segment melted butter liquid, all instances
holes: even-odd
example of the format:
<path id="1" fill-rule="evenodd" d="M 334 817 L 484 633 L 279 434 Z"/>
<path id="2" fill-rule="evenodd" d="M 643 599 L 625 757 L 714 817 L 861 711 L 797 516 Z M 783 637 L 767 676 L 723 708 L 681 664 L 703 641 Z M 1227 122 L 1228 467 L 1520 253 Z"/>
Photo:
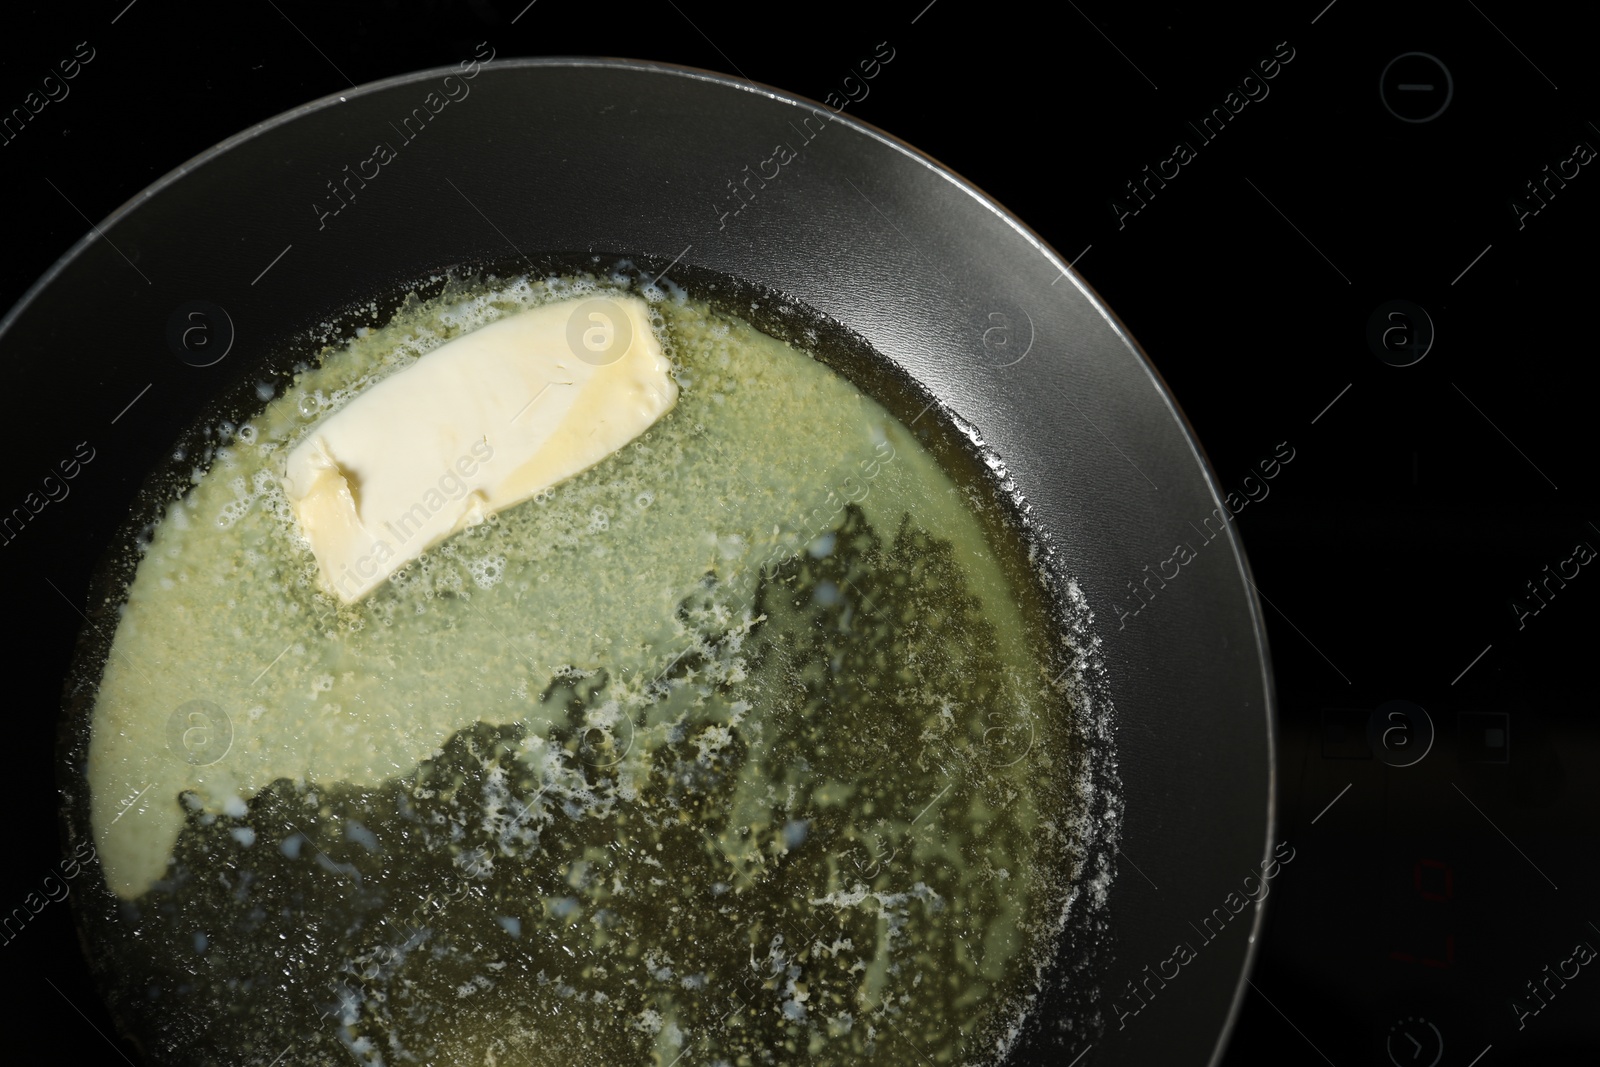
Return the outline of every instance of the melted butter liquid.
<path id="1" fill-rule="evenodd" d="M 487 289 L 456 287 L 334 351 L 264 409 L 167 512 L 137 569 L 95 703 L 88 760 L 92 818 L 108 885 L 127 902 L 100 934 L 127 967 L 115 1006 L 163 1063 L 237 1062 L 290 1045 L 282 1063 L 673 1064 L 979 1062 L 1005 1042 L 1061 910 L 1070 852 L 1067 780 L 1073 753 L 1048 637 L 975 517 L 982 494 L 953 482 L 901 422 L 813 357 L 699 302 L 645 290 L 681 388 L 679 405 L 640 438 L 587 473 L 444 543 L 361 603 L 343 608 L 317 588 L 314 562 L 276 485 L 286 451 L 329 409 L 448 338 L 513 310 L 605 284 L 552 278 Z"/>

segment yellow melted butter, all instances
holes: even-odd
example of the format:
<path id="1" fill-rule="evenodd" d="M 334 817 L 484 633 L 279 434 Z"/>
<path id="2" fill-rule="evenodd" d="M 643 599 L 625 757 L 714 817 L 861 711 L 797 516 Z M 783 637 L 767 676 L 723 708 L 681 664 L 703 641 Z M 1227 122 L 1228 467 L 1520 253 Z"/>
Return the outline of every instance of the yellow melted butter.
<path id="1" fill-rule="evenodd" d="M 962 491 L 888 411 L 809 355 L 692 301 L 655 300 L 651 314 L 681 387 L 679 405 L 645 434 L 588 472 L 433 549 L 360 604 L 342 607 L 318 590 L 315 563 L 278 486 L 286 454 L 316 422 L 350 395 L 469 328 L 587 287 L 523 281 L 497 293 L 413 307 L 325 357 L 263 411 L 159 523 L 130 588 L 94 707 L 89 762 L 93 828 L 108 883 L 122 898 L 138 897 L 164 876 L 185 815 L 182 794 L 208 814 L 232 810 L 276 779 L 370 786 L 412 772 L 454 733 L 476 722 L 523 722 L 534 747 L 562 711 L 537 699 L 560 668 L 604 664 L 624 705 L 693 640 L 673 611 L 714 570 L 724 605 L 750 602 L 762 568 L 803 551 L 851 499 L 877 528 L 891 532 L 905 513 L 956 548 L 962 570 L 1019 678 L 1037 676 L 1020 611 Z M 195 701 L 221 710 L 225 724 L 194 713 Z M 642 762 L 647 746 L 636 745 L 622 759 Z M 145 798 L 136 811 L 123 805 L 134 793 Z"/>

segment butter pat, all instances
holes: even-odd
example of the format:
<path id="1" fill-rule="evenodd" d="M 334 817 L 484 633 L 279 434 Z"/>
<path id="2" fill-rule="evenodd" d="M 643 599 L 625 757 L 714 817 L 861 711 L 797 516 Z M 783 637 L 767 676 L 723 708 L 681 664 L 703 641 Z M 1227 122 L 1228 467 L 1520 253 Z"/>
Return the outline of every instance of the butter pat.
<path id="1" fill-rule="evenodd" d="M 347 604 L 358 600 L 436 543 L 597 464 L 644 432 L 676 403 L 678 390 L 640 297 L 590 295 L 516 313 L 453 340 L 367 390 L 319 424 L 289 455 L 283 484 L 303 535 L 309 540 L 325 586 Z"/>

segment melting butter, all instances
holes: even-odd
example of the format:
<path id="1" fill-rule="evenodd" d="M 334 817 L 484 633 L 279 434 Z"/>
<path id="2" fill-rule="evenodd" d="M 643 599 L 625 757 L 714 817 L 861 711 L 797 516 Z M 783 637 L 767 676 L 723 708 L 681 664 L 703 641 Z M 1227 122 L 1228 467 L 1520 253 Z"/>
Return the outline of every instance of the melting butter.
<path id="1" fill-rule="evenodd" d="M 250 420 L 247 434 L 221 450 L 197 485 L 165 506 L 128 589 L 96 697 L 88 759 L 95 841 L 109 887 L 124 900 L 140 896 L 166 875 L 185 818 L 214 818 L 278 780 L 370 786 L 413 772 L 456 732 L 479 722 L 520 722 L 541 738 L 567 711 L 539 700 L 554 675 L 568 665 L 600 666 L 642 691 L 689 639 L 676 610 L 713 569 L 729 604 L 753 598 L 765 564 L 801 553 L 844 500 L 872 488 L 860 505 L 886 530 L 910 507 L 973 523 L 955 488 L 930 496 L 926 484 L 939 468 L 891 415 L 811 356 L 742 323 L 725 323 L 696 301 L 646 303 L 650 322 L 681 386 L 677 402 L 655 425 L 601 464 L 436 545 L 351 605 L 329 592 L 282 485 L 286 457 L 335 414 L 462 339 L 577 294 L 623 304 L 629 294 L 592 285 L 552 291 L 542 283 L 516 283 L 484 296 L 450 296 L 398 312 L 393 321 L 332 350 Z M 997 570 L 985 596 L 1003 607 L 1012 599 Z M 352 497 L 365 506 L 373 489 L 357 477 Z M 296 831 L 262 826 L 263 839 Z"/>
<path id="2" fill-rule="evenodd" d="M 674 405 L 679 391 L 649 321 L 646 303 L 637 296 L 577 297 L 522 311 L 457 338 L 364 392 L 319 424 L 289 456 L 283 485 L 327 589 L 352 604 L 438 542 L 593 466 L 643 433 Z"/>
<path id="3" fill-rule="evenodd" d="M 219 449 L 209 471 L 167 508 L 138 564 L 95 702 L 87 770 L 95 842 L 117 909 L 116 997 L 147 1034 L 177 1034 L 169 1013 L 225 1014 L 250 974 L 287 972 L 228 1027 L 207 1032 L 203 1055 L 218 1060 L 296 1040 L 307 1058 L 439 1055 L 452 1062 L 619 1063 L 688 1055 L 735 1063 L 802 1047 L 814 1063 L 921 1063 L 913 1038 L 951 1063 L 1006 1046 L 1045 956 L 1044 924 L 1063 914 L 1067 800 L 1049 665 L 974 503 L 902 422 L 814 357 L 693 300 L 658 297 L 643 307 L 682 390 L 669 413 L 606 461 L 443 541 L 353 603 L 338 604 L 284 486 L 285 456 L 298 452 L 350 515 L 383 531 L 378 483 L 337 428 L 363 397 L 533 306 L 564 307 L 605 359 L 608 319 L 564 298 L 576 285 L 553 279 L 411 305 L 305 371 Z M 430 515 L 485 505 L 512 477 L 479 475 L 511 445 L 464 432 L 420 454 L 455 471 L 449 483 L 415 479 Z M 728 1011 L 726 981 L 764 957 L 773 980 Z M 483 901 L 430 916 L 422 942 L 411 929 L 437 888 Z M 305 1022 L 332 994 L 338 1021 Z M 379 419 L 355 445 L 395 431 Z M 179 981 L 183 997 L 150 998 Z"/>

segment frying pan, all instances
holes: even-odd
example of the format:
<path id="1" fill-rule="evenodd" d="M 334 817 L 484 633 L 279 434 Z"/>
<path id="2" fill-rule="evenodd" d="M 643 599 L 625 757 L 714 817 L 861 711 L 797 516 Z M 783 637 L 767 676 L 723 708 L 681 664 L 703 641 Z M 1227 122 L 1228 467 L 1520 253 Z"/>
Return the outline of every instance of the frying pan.
<path id="1" fill-rule="evenodd" d="M 423 71 L 320 100 L 246 131 L 158 181 L 83 238 L 0 323 L 0 343 L 17 397 L 57 397 L 65 380 L 97 414 L 69 539 L 17 536 L 7 544 L 8 583 L 47 578 L 62 597 L 100 617 L 83 599 L 139 485 L 215 397 L 242 388 L 332 313 L 462 264 L 502 263 L 549 253 L 623 255 L 656 269 L 731 278 L 800 303 L 864 341 L 984 441 L 1094 614 L 1089 635 L 1103 685 L 1094 773 L 1117 793 L 1090 826 L 1096 856 L 1085 874 L 1044 996 L 1010 1063 L 1216 1063 L 1237 1009 L 1263 907 L 1239 898 L 1273 861 L 1272 687 L 1264 634 L 1246 563 L 1203 453 L 1157 374 L 1115 317 L 1056 253 L 980 191 L 907 146 L 820 103 L 700 71 L 631 61 L 495 59 L 476 70 L 467 96 L 403 125 L 458 69 Z M 41 428 L 25 419 L 3 429 L 12 450 L 38 452 Z M 69 798 L 84 769 L 70 745 L 58 771 Z M 81 804 L 66 805 L 67 848 L 88 832 Z M 107 899 L 104 886 L 84 885 L 77 900 L 90 909 Z M 211 348 L 186 343 L 182 330 L 198 321 Z M 367 163 L 379 141 L 392 147 L 375 176 Z M 800 150 L 778 163 L 778 143 Z"/>

